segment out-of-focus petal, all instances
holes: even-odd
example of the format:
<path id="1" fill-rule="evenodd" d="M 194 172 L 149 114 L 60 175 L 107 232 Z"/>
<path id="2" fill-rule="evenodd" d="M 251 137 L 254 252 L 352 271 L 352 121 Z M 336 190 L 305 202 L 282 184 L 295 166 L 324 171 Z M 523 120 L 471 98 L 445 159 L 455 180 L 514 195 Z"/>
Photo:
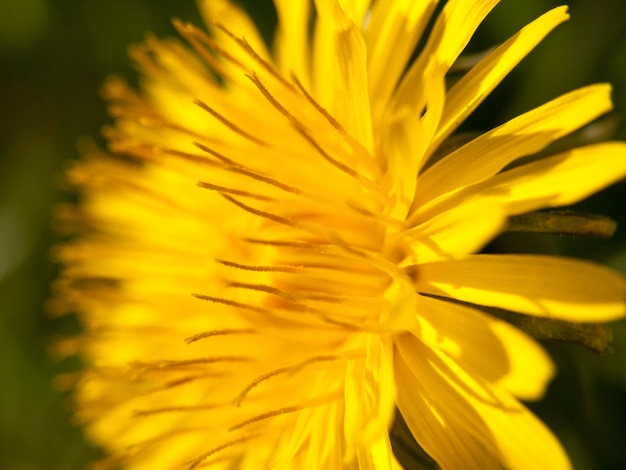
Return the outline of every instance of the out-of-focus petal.
<path id="1" fill-rule="evenodd" d="M 308 25 L 311 6 L 309 1 L 274 0 L 278 18 L 278 24 L 274 44 L 277 67 L 283 75 L 288 76 L 293 73 L 300 81 L 306 89 L 310 89 L 310 60 L 309 29 Z"/>
<path id="2" fill-rule="evenodd" d="M 266 61 L 270 60 L 270 54 L 259 32 L 254 23 L 244 10 L 231 0 L 198 0 L 198 6 L 206 24 L 212 28 L 212 32 L 218 44 L 223 47 L 229 47 L 231 40 L 228 33 L 220 29 L 222 26 L 228 28 L 228 31 L 243 39 Z M 240 54 L 238 58 L 245 62 L 251 59 L 244 54 Z"/>

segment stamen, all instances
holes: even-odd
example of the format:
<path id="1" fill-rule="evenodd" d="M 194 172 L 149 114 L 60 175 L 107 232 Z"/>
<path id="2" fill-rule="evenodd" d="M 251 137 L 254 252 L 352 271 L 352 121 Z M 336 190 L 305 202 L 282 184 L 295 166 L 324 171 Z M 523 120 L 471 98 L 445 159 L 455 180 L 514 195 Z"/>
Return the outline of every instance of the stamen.
<path id="1" fill-rule="evenodd" d="M 152 392 L 169 389 L 183 385 L 194 381 L 201 378 L 205 378 L 205 375 L 195 375 L 191 376 L 187 376 L 177 379 L 169 381 L 163 384 L 163 386 L 154 389 Z"/>
<path id="2" fill-rule="evenodd" d="M 196 34 L 196 38 L 201 41 L 217 54 L 221 56 L 236 66 L 240 68 L 244 71 L 248 69 L 237 59 L 223 48 L 214 40 L 210 37 L 205 34 L 197 35 Z"/>
<path id="3" fill-rule="evenodd" d="M 244 389 L 233 401 L 233 405 L 239 407 L 246 396 L 261 383 L 277 376 L 289 373 L 294 374 L 298 372 L 308 365 L 320 362 L 332 362 L 345 360 L 345 361 L 357 359 L 364 356 L 353 351 L 340 355 L 332 355 L 312 357 L 294 366 L 279 368 L 261 375 L 256 378 L 249 384 Z"/>
<path id="4" fill-rule="evenodd" d="M 201 108 L 206 111 L 223 124 L 227 127 L 234 132 L 251 141 L 265 147 L 269 147 L 268 144 L 246 132 L 222 115 L 202 101 L 198 99 L 194 99 L 194 103 Z"/>
<path id="5" fill-rule="evenodd" d="M 143 391 L 143 395 L 148 395 L 155 394 L 159 392 L 188 384 L 196 381 L 206 379 L 219 380 L 229 374 L 223 373 L 201 373 L 203 374 L 190 375 L 184 376 L 180 378 L 171 380 L 164 383 L 160 385 L 154 387 L 144 392 Z"/>
<path id="6" fill-rule="evenodd" d="M 227 362 L 249 362 L 253 360 L 250 356 L 217 356 L 215 357 L 211 357 L 183 360 L 164 360 L 152 362 L 143 362 L 135 361 L 130 364 L 133 367 L 144 369 L 145 371 L 175 368 L 182 368 L 192 366 L 213 364 Z"/>
<path id="7" fill-rule="evenodd" d="M 285 318 L 277 316 L 278 311 L 284 311 L 290 313 L 296 312 L 311 315 L 333 326 L 339 326 L 343 329 L 347 329 L 351 331 L 365 331 L 363 327 L 332 319 L 328 315 L 325 310 L 321 310 L 304 303 L 298 302 L 297 299 L 290 298 L 288 293 L 284 293 L 276 289 L 274 293 L 288 302 L 279 306 L 274 306 L 273 311 L 250 305 L 240 303 L 224 299 L 207 296 L 199 294 L 191 294 L 200 299 L 221 303 L 244 309 L 253 311 L 257 313 L 263 313 L 266 317 L 270 317 L 276 319 Z M 253 289 L 266 292 L 274 288 L 260 286 Z M 242 283 L 240 287 L 245 287 Z"/>
<path id="8" fill-rule="evenodd" d="M 302 410 L 302 407 L 296 406 L 291 406 L 289 407 L 285 407 L 269 412 L 264 413 L 237 424 L 229 427 L 229 431 L 233 431 L 254 423 L 267 419 L 281 415 L 297 412 Z"/>
<path id="9" fill-rule="evenodd" d="M 230 300 L 217 297 L 209 296 L 201 294 L 193 293 L 191 295 L 201 300 L 204 300 L 246 310 L 252 311 L 256 313 L 269 314 L 270 312 L 266 309 L 259 307 Z"/>
<path id="10" fill-rule="evenodd" d="M 322 147 L 309 133 L 304 127 L 304 126 L 300 124 L 295 127 L 302 137 L 303 137 L 313 146 L 324 159 L 343 172 L 354 178 L 358 180 L 365 178 L 356 171 L 345 164 L 330 156 Z"/>
<path id="11" fill-rule="evenodd" d="M 211 404 L 213 405 L 180 406 L 174 406 L 159 408 L 139 410 L 134 410 L 132 414 L 136 417 L 141 417 L 164 413 L 177 412 L 199 411 L 208 410 L 212 410 L 223 405 Z"/>
<path id="12" fill-rule="evenodd" d="M 348 136 L 347 132 L 335 118 L 322 106 L 311 96 L 301 83 L 296 76 L 292 72 L 291 77 L 300 91 L 305 97 L 314 107 L 329 123 L 336 130 L 344 137 Z"/>
<path id="13" fill-rule="evenodd" d="M 263 67 L 266 71 L 287 88 L 294 91 L 293 85 L 286 80 L 282 75 L 278 74 L 271 64 L 264 60 L 252 47 L 244 38 L 237 37 L 221 24 L 216 24 L 216 26 L 237 42 L 242 49 L 252 58 Z"/>
<path id="14" fill-rule="evenodd" d="M 190 344 L 199 340 L 217 336 L 233 335 L 242 334 L 256 334 L 258 330 L 250 329 L 225 329 L 221 330 L 213 330 L 200 333 L 184 339 L 187 344 Z"/>
<path id="15" fill-rule="evenodd" d="M 177 42 L 167 41 L 162 40 L 152 34 L 148 34 L 145 41 L 150 52 L 157 56 L 166 56 L 160 51 L 162 50 L 171 55 L 182 64 L 184 68 L 192 71 L 209 83 L 213 83 L 213 77 L 205 67 L 199 67 L 195 56 L 192 55 L 189 50 Z M 176 80 L 180 77 L 174 71 L 178 68 L 176 67 L 158 64 L 164 71 L 168 72 L 168 76 Z"/>
<path id="16" fill-rule="evenodd" d="M 246 169 L 240 166 L 236 166 L 231 168 L 225 168 L 229 171 L 240 174 L 265 183 L 278 188 L 287 192 L 298 195 L 303 194 L 299 189 L 285 184 L 261 174 Z"/>
<path id="17" fill-rule="evenodd" d="M 273 97 L 273 96 L 255 74 L 247 76 L 257 87 L 274 108 L 276 108 L 279 112 L 285 116 L 299 133 L 314 146 L 327 161 L 345 173 L 353 177 L 358 176 L 358 173 L 342 163 L 329 156 L 321 147 L 307 132 L 303 123 L 302 123 Z"/>
<path id="18" fill-rule="evenodd" d="M 222 259 L 216 258 L 215 261 L 226 266 L 249 271 L 262 272 L 276 272 L 295 273 L 299 271 L 299 269 L 295 267 L 287 266 L 260 266 L 244 265 L 230 261 Z"/>
<path id="19" fill-rule="evenodd" d="M 377 185 L 367 178 L 345 164 L 330 156 L 314 138 L 310 134 L 307 130 L 305 125 L 301 122 L 283 106 L 273 96 L 260 80 L 257 75 L 253 73 L 252 75 L 246 75 L 257 87 L 269 102 L 273 106 L 282 114 L 284 115 L 299 133 L 303 137 L 315 148 L 322 157 L 332 165 L 344 173 L 352 177 L 366 188 L 380 200 L 386 199 L 386 196 L 382 195 Z"/>
<path id="20" fill-rule="evenodd" d="M 206 135 L 196 132 L 190 128 L 172 122 L 164 118 L 160 115 L 154 114 L 153 110 L 147 110 L 147 112 L 143 112 L 133 108 L 126 111 L 126 115 L 121 114 L 116 117 L 122 117 L 131 118 L 144 127 L 151 127 L 157 129 L 169 129 L 191 137 L 195 139 L 214 140 L 207 137 Z"/>
<path id="21" fill-rule="evenodd" d="M 288 242 L 275 240 L 271 240 L 255 238 L 246 237 L 242 239 L 242 240 L 248 243 L 265 245 L 277 247 L 290 248 L 314 251 L 321 254 L 325 254 L 331 246 L 327 244 L 316 243 L 312 242 L 309 243 L 305 242 Z"/>
<path id="22" fill-rule="evenodd" d="M 193 145 L 202 151 L 211 155 L 217 159 L 225 163 L 230 165 L 239 166 L 237 163 L 220 153 L 196 141 L 197 142 L 193 142 Z"/>
<path id="23" fill-rule="evenodd" d="M 230 202 L 244 210 L 254 215 L 268 219 L 281 224 L 296 228 L 299 228 L 298 224 L 294 221 L 290 219 L 283 217 L 267 212 L 255 209 L 245 204 L 226 194 L 220 193 L 221 196 Z"/>
<path id="24" fill-rule="evenodd" d="M 194 145 L 201 150 L 213 156 L 219 160 L 224 162 L 232 166 L 224 168 L 225 170 L 240 174 L 265 183 L 291 193 L 296 194 L 301 194 L 300 190 L 248 169 L 212 149 L 194 141 Z"/>
<path id="25" fill-rule="evenodd" d="M 295 412 L 301 411 L 306 408 L 311 408 L 324 405 L 343 396 L 343 387 L 323 394 L 315 398 L 300 406 L 287 406 L 269 412 L 263 413 L 254 417 L 239 423 L 230 427 L 228 431 L 233 431 L 257 422 L 274 417 Z"/>
<path id="26" fill-rule="evenodd" d="M 214 185 L 210 183 L 201 181 L 197 183 L 197 186 L 207 189 L 219 192 L 224 193 L 234 194 L 239 196 L 248 197 L 259 200 L 269 202 L 273 201 L 275 199 L 265 196 L 246 191 L 234 189 L 222 186 Z"/>
<path id="27" fill-rule="evenodd" d="M 246 289 L 271 294 L 283 298 L 292 302 L 298 302 L 298 297 L 295 295 L 290 293 L 271 286 L 260 284 L 254 284 L 238 282 L 232 282 L 228 281 L 226 286 L 230 287 Z"/>
<path id="28" fill-rule="evenodd" d="M 189 465 L 189 470 L 195 469 L 207 459 L 213 455 L 223 450 L 236 445 L 241 444 L 250 440 L 261 436 L 261 434 L 251 434 L 243 437 L 226 442 L 191 460 L 184 463 Z"/>
<path id="29" fill-rule="evenodd" d="M 298 89 L 311 104 L 345 140 L 355 151 L 366 158 L 360 160 L 367 165 L 369 170 L 378 175 L 380 174 L 380 170 L 373 157 L 361 144 L 358 140 L 354 139 L 341 125 L 319 102 L 314 99 L 304 87 L 295 75 L 292 72 L 291 77 Z"/>
<path id="30" fill-rule="evenodd" d="M 172 22 L 177 31 L 183 36 L 198 54 L 209 66 L 215 73 L 225 79 L 231 79 L 223 66 L 219 63 L 211 52 L 203 46 L 209 46 L 212 41 L 210 39 L 206 34 L 191 24 L 182 21 L 176 18 L 173 18 Z"/>
<path id="31" fill-rule="evenodd" d="M 184 159 L 195 163 L 199 163 L 215 167 L 220 165 L 218 163 L 208 158 L 203 156 L 177 150 L 167 148 L 163 148 L 162 151 L 167 154 L 169 154 L 180 157 Z"/>
<path id="32" fill-rule="evenodd" d="M 263 382 L 277 376 L 288 373 L 294 369 L 293 367 L 283 367 L 269 372 L 261 375 L 256 378 L 246 386 L 242 392 L 233 400 L 233 405 L 239 407 L 244 398 L 248 395 L 249 392 Z"/>
<path id="33" fill-rule="evenodd" d="M 363 353 L 356 350 L 352 351 L 346 351 L 340 354 L 316 356 L 309 358 L 293 367 L 293 373 L 300 371 L 302 369 L 308 365 L 313 364 L 319 362 L 324 362 L 347 361 L 359 359 L 364 357 Z"/>

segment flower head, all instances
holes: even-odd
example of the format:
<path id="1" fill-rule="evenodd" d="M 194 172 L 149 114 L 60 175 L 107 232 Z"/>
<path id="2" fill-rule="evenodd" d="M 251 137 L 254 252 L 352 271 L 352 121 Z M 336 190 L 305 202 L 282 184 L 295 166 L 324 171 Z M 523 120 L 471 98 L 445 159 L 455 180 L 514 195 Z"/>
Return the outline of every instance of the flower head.
<path id="1" fill-rule="evenodd" d="M 551 10 L 492 51 L 449 88 L 445 77 L 496 0 L 449 0 L 439 12 L 436 1 L 274 0 L 279 20 L 274 51 L 269 51 L 245 12 L 227 0 L 199 1 L 211 34 L 179 21 L 174 24 L 189 45 L 150 37 L 130 52 L 142 75 L 141 91 L 135 92 L 117 78 L 104 87 L 116 124 L 107 130 L 109 153 L 90 147 L 68 176 L 81 192 L 82 202 L 64 215 L 79 223 L 80 234 L 58 251 L 65 267 L 58 284 L 58 298 L 66 309 L 78 311 L 87 331 L 71 343 L 88 363 L 76 386 L 77 416 L 85 422 L 88 435 L 108 450 L 111 464 L 132 468 L 401 468 L 391 449 L 389 430 L 397 407 L 416 441 L 443 468 L 568 468 L 568 459 L 554 436 L 517 399 L 539 399 L 555 370 L 549 358 L 533 338 L 467 304 L 496 307 L 530 315 L 575 321 L 608 321 L 624 316 L 626 285 L 618 275 L 596 264 L 554 257 L 475 254 L 504 227 L 509 217 L 538 209 L 571 204 L 626 175 L 626 146 L 621 143 L 595 144 L 516 166 L 511 164 L 592 121 L 611 108 L 608 85 L 596 85 L 573 91 L 500 126 L 445 154 L 442 144 L 503 78 L 549 31 L 568 18 L 565 6 Z"/>

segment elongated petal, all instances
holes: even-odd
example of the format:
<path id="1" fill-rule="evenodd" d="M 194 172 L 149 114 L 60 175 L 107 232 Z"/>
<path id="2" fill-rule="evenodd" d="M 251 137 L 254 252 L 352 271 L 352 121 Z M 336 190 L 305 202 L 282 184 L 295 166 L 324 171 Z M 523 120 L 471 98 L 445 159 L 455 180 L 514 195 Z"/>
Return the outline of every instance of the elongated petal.
<path id="1" fill-rule="evenodd" d="M 315 35 L 315 76 L 318 98 L 347 129 L 350 134 L 371 152 L 373 145 L 373 135 L 368 94 L 367 73 L 367 54 L 364 41 L 359 28 L 343 10 L 337 0 L 316 0 L 315 4 L 319 15 Z"/>
<path id="2" fill-rule="evenodd" d="M 218 43 L 223 46 L 227 46 L 230 42 L 227 34 L 214 26 L 221 25 L 225 26 L 239 37 L 244 38 L 249 45 L 265 60 L 269 60 L 270 55 L 264 42 L 254 23 L 242 8 L 237 6 L 236 2 L 228 0 L 198 0 L 198 6 L 206 24 L 213 28 L 213 33 Z"/>
<path id="3" fill-rule="evenodd" d="M 342 440 L 341 425 L 343 418 L 343 408 L 337 401 L 318 407 L 304 409 L 290 432 L 284 434 L 284 444 L 276 447 L 269 468 L 285 468 L 294 467 L 305 470 L 315 470 L 321 466 L 334 470 L 341 470 L 342 466 L 341 454 L 337 452 L 336 443 Z M 312 388 L 327 388 L 328 384 L 324 384 L 321 380 L 308 385 Z M 265 464 L 259 463 L 255 468 Z"/>
<path id="4" fill-rule="evenodd" d="M 388 433 L 392 421 L 395 408 L 395 386 L 393 372 L 392 346 L 390 340 L 382 341 L 378 338 L 368 338 L 365 360 L 353 361 L 348 365 L 346 373 L 345 400 L 344 439 L 348 446 L 347 452 L 349 456 L 355 453 L 361 469 L 375 470 L 381 468 L 386 469 L 399 468 L 391 449 Z M 351 445 L 356 445 L 356 448 L 350 448 Z"/>
<path id="5" fill-rule="evenodd" d="M 441 14 L 437 19 L 424 49 L 417 60 L 413 63 L 403 78 L 398 89 L 394 94 L 392 101 L 392 108 L 399 108 L 405 106 L 410 106 L 419 101 L 419 95 L 421 91 L 421 86 L 422 75 L 428 64 L 434 61 L 443 65 L 444 75 L 468 43 L 478 26 L 498 2 L 498 0 L 452 0 L 446 4 Z"/>
<path id="6" fill-rule="evenodd" d="M 407 0 L 397 1 L 377 1 L 372 8 L 370 21 L 364 32 L 368 53 L 368 68 L 370 97 L 372 101 L 373 122 L 377 122 L 400 78 L 413 51 L 423 32 L 436 5 L 436 0 L 419 1 Z"/>
<path id="7" fill-rule="evenodd" d="M 550 32 L 557 26 L 569 18 L 567 7 L 563 6 L 553 9 L 525 27 L 507 41 L 493 51 L 459 80 L 446 95 L 446 107 L 436 136 L 432 145 L 434 149 L 463 122 L 515 66 Z"/>
<path id="8" fill-rule="evenodd" d="M 417 107 L 408 106 L 397 110 L 385 119 L 382 143 L 386 160 L 384 164 L 387 170 L 386 179 L 383 183 L 391 197 L 395 200 L 394 209 L 391 215 L 399 219 L 405 219 L 415 198 L 419 169 L 423 163 L 423 159 L 431 136 L 435 130 L 443 108 L 445 96 L 445 87 L 442 73 L 443 69 L 441 64 L 432 63 L 422 75 L 421 93 L 419 97 L 420 103 L 414 103 Z M 422 113 L 416 112 L 421 106 L 426 110 Z"/>
<path id="9" fill-rule="evenodd" d="M 431 349 L 410 335 L 402 335 L 395 341 L 397 352 L 394 360 L 399 388 L 398 404 L 401 412 L 414 436 L 443 469 L 469 468 L 492 469 L 501 468 L 516 469 L 541 468 L 559 470 L 572 468 L 560 444 L 548 429 L 522 405 L 518 401 L 497 389 L 475 380 L 446 356 Z"/>
<path id="10" fill-rule="evenodd" d="M 310 11 L 310 2 L 304 2 L 289 0 L 274 0 L 278 18 L 278 23 L 274 45 L 277 65 L 280 71 L 286 76 L 292 73 L 299 79 L 306 89 L 310 89 L 310 51 L 308 33 L 308 27 Z"/>
<path id="11" fill-rule="evenodd" d="M 528 400 L 541 398 L 549 381 L 553 376 L 555 371 L 553 363 L 545 351 L 534 339 L 507 323 L 471 308 L 432 298 L 420 297 L 418 304 L 419 338 L 430 346 L 443 352 L 463 366 L 474 376 L 479 377 L 503 387 L 517 397 Z"/>
<path id="12" fill-rule="evenodd" d="M 350 20 L 360 28 L 361 28 L 365 20 L 366 15 L 368 11 L 371 0 L 338 0 L 339 4 Z"/>
<path id="13" fill-rule="evenodd" d="M 387 434 L 380 437 L 369 446 L 369 448 L 360 448 L 358 457 L 359 469 L 368 470 L 402 470 L 401 466 L 398 462 L 391 447 L 391 443 Z"/>
<path id="14" fill-rule="evenodd" d="M 571 92 L 518 117 L 479 137 L 455 151 L 428 169 L 420 178 L 420 191 L 416 204 L 422 204 L 447 192 L 480 182 L 494 175 L 508 164 L 523 156 L 534 154 L 555 140 L 577 129 L 611 109 L 610 85 L 595 85 Z M 464 171 L 454 171 L 461 167 Z"/>
<path id="15" fill-rule="evenodd" d="M 413 228 L 406 233 L 410 236 L 416 236 L 415 241 L 410 245 L 415 258 L 420 263 L 425 263 L 459 257 L 477 252 L 487 243 L 502 229 L 506 221 L 506 215 L 502 207 L 494 201 L 485 198 L 456 207 L 433 217 L 423 224 Z"/>
<path id="16" fill-rule="evenodd" d="M 482 197 L 500 199 L 508 215 L 515 215 L 543 208 L 565 206 L 579 201 L 626 176 L 626 144 L 619 142 L 609 142 L 574 149 L 561 154 L 518 167 L 495 176 L 482 183 L 440 198 L 422 207 L 416 212 L 412 214 L 409 220 L 411 224 L 417 224 L 422 220 L 427 220 L 434 215 Z"/>
<path id="17" fill-rule="evenodd" d="M 507 212 L 512 215 L 528 212 L 539 208 L 565 206 L 579 201 L 626 176 L 626 144 L 617 142 L 599 144 L 575 149 L 565 153 L 511 170 L 493 178 L 480 188 L 475 188 L 483 195 L 497 195 L 507 204 Z"/>
<path id="18" fill-rule="evenodd" d="M 367 446 L 381 435 L 385 436 L 393 418 L 395 403 L 395 388 L 393 376 L 392 355 L 392 349 L 390 341 L 382 341 L 378 338 L 370 337 L 367 342 L 365 359 L 353 361 L 347 366 L 345 386 L 345 439 L 348 444 L 357 444 L 358 447 Z M 357 450 L 348 448 L 349 453 Z"/>
<path id="19" fill-rule="evenodd" d="M 441 295 L 469 302 L 502 308 L 528 314 L 572 321 L 593 322 L 614 320 L 624 316 L 626 305 L 626 283 L 623 278 L 611 270 L 594 263 L 557 257 L 522 255 L 475 255 L 462 260 L 427 264 L 420 266 L 416 289 L 420 292 Z"/>

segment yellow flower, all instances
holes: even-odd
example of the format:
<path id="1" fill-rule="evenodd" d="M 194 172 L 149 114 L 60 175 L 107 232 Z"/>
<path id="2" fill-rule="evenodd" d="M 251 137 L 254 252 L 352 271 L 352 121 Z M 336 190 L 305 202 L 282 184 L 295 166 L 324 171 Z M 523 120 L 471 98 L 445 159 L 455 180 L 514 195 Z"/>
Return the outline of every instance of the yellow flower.
<path id="1" fill-rule="evenodd" d="M 510 163 L 540 151 L 555 140 L 583 126 L 611 109 L 609 85 L 594 85 L 567 94 L 495 128 L 439 159 L 432 155 L 502 79 L 549 31 L 568 18 L 565 6 L 549 11 L 483 58 L 452 87 L 446 88 L 446 74 L 496 0 L 449 0 L 437 15 L 437 1 L 275 0 L 279 21 L 273 52 L 268 51 L 248 16 L 228 0 L 206 0 L 198 2 L 212 34 L 180 22 L 174 24 L 191 47 L 151 37 L 130 52 L 143 77 L 140 93 L 116 79 L 105 86 L 116 126 L 106 130 L 110 154 L 91 148 L 69 174 L 83 198 L 71 214 L 81 233 L 58 251 L 65 266 L 57 288 L 65 309 L 78 311 L 87 331 L 72 344 L 88 364 L 76 386 L 77 413 L 89 437 L 107 449 L 111 464 L 134 469 L 196 467 L 256 469 L 399 468 L 387 435 L 397 407 L 417 442 L 443 468 L 568 469 L 568 458 L 552 433 L 517 400 L 540 399 L 555 367 L 542 348 L 523 332 L 466 304 L 479 304 L 542 317 L 585 322 L 611 321 L 625 315 L 626 283 L 617 274 L 592 263 L 547 256 L 474 254 L 502 230 L 509 216 L 576 202 L 626 175 L 626 147 L 622 142 L 591 145 L 514 167 Z M 420 40 L 423 45 L 416 60 L 410 59 Z"/>

